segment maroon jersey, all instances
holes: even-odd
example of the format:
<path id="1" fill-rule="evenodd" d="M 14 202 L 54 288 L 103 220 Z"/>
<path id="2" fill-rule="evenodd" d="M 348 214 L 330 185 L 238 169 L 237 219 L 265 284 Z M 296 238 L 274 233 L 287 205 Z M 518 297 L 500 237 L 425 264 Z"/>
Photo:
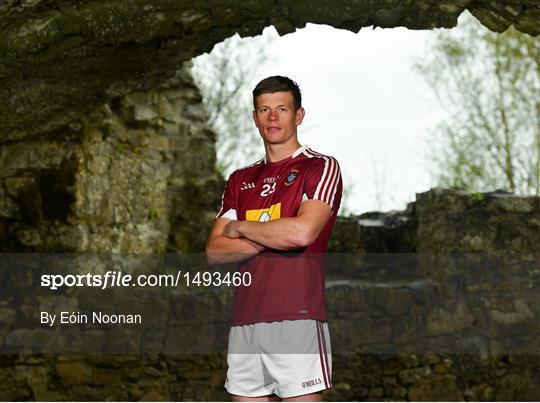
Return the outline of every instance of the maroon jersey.
<path id="1" fill-rule="evenodd" d="M 331 216 L 317 238 L 312 244 L 293 253 L 268 249 L 244 262 L 241 267 L 242 272 L 250 272 L 252 280 L 251 285 L 237 287 L 234 298 L 232 324 L 236 325 L 283 320 L 306 319 L 325 320 L 324 285 L 325 272 L 322 254 L 326 252 L 328 241 L 340 206 L 342 190 L 342 180 L 337 159 L 313 151 L 304 146 L 296 150 L 291 157 L 272 163 L 262 159 L 249 166 L 237 170 L 230 175 L 223 196 L 221 208 L 216 218 L 221 217 L 238 220 L 265 221 L 296 216 L 302 202 L 306 200 L 319 200 L 328 204 L 332 211 Z"/>

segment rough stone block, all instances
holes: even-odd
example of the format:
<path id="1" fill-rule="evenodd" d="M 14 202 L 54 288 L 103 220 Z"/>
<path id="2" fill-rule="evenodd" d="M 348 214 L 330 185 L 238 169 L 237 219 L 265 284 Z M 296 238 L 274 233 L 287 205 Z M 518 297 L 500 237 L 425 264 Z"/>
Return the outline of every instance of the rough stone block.
<path id="1" fill-rule="evenodd" d="M 450 312 L 443 309 L 437 308 L 430 312 L 427 319 L 427 334 L 431 336 L 436 335 L 450 333 L 456 333 L 465 329 L 472 325 L 474 318 L 464 301 L 458 301 Z"/>
<path id="2" fill-rule="evenodd" d="M 55 365 L 55 369 L 57 374 L 65 383 L 70 384 L 91 383 L 93 380 L 93 373 L 92 369 L 88 364 L 80 362 L 60 362 Z"/>
<path id="3" fill-rule="evenodd" d="M 463 397 L 458 387 L 457 386 L 455 377 L 451 376 L 446 376 L 442 377 L 438 377 L 423 381 L 415 384 L 410 387 L 409 388 L 407 396 L 411 401 L 464 401 Z"/>

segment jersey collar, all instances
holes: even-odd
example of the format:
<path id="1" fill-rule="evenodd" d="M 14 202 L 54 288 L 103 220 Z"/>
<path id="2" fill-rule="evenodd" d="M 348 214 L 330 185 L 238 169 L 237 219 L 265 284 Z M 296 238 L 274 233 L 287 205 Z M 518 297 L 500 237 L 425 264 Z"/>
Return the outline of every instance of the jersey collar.
<path id="1" fill-rule="evenodd" d="M 306 145 L 304 145 L 300 147 L 292 154 L 292 158 L 294 158 L 301 154 L 302 152 L 308 148 L 308 146 Z"/>
<path id="2" fill-rule="evenodd" d="M 308 145 L 304 145 L 295 150 L 291 156 L 291 158 L 294 158 L 303 153 L 308 147 Z M 267 163 L 266 156 L 264 157 L 264 161 L 265 165 Z"/>

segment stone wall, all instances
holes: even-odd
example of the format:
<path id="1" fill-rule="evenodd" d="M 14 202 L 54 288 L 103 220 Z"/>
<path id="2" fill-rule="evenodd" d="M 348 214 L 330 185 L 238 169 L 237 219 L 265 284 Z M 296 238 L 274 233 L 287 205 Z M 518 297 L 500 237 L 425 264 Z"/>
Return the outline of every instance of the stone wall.
<path id="1" fill-rule="evenodd" d="M 483 192 L 468 192 L 439 188 L 435 188 L 427 192 L 417 194 L 416 201 L 408 204 L 405 210 L 386 213 L 378 212 L 369 212 L 358 216 L 338 219 L 330 246 L 334 252 L 344 252 L 377 253 L 390 252 L 447 253 L 458 252 L 465 253 L 507 251 L 526 254 L 539 253 L 540 232 L 539 198 L 534 196 L 517 196 L 504 191 Z"/>
<path id="2" fill-rule="evenodd" d="M 0 248 L 3 253 L 22 253 L 81 252 L 159 254 L 169 251 L 180 252 L 201 251 L 221 197 L 224 181 L 215 169 L 215 134 L 207 128 L 205 112 L 198 89 L 194 85 L 187 65 L 174 76 L 149 91 L 132 91 L 123 96 L 112 97 L 100 106 L 58 128 L 17 139 L 4 139 L 0 144 Z M 224 396 L 215 379 L 223 382 L 223 357 L 138 355 L 68 354 L 32 354 L 28 351 L 20 354 L 0 354 L 0 400 L 134 400 L 199 399 L 214 400 Z M 41 338 L 36 311 L 51 304 L 74 306 L 75 300 L 31 293 L 31 283 L 12 270 L 13 278 L 6 276 L 8 267 L 2 266 L 2 291 L 0 295 L 0 346 L 9 341 L 30 345 Z M 208 389 L 209 379 L 214 388 Z M 23 332 L 10 332 L 22 328 Z"/>
<path id="3" fill-rule="evenodd" d="M 355 343 L 347 342 L 348 352 L 335 359 L 335 389 L 327 395 L 330 399 L 379 400 L 536 400 L 540 390 L 540 368 L 538 357 L 540 339 L 538 335 L 540 312 L 537 308 L 540 281 L 540 198 L 516 196 L 505 192 L 470 193 L 436 188 L 418 195 L 406 210 L 387 213 L 372 212 L 339 220 L 332 242 L 333 251 L 360 253 L 359 263 L 347 266 L 335 264 L 329 268 L 329 305 L 334 317 L 334 342 L 342 343 L 341 327 L 354 329 Z"/>
<path id="4" fill-rule="evenodd" d="M 357 217 L 341 218 L 336 228 L 328 263 L 327 297 L 334 356 L 334 388 L 323 395 L 330 400 L 534 400 L 540 391 L 540 365 L 538 360 L 540 317 L 538 306 L 540 291 L 539 227 L 536 221 L 540 214 L 539 198 L 516 196 L 504 193 L 470 193 L 436 188 L 418 195 L 405 211 L 386 213 L 367 213 Z M 139 300 L 141 307 L 154 305 L 171 307 L 159 317 L 168 347 L 184 352 L 177 354 L 148 352 L 148 339 L 137 339 L 143 354 L 0 355 L 1 399 L 72 400 L 227 400 L 223 387 L 226 370 L 225 356 L 218 353 L 185 352 L 185 343 L 219 344 L 224 341 L 227 325 L 223 311 L 230 302 L 231 292 L 209 288 L 198 292 L 191 291 Z M 0 301 L 0 311 L 4 326 L 0 330 L 0 339 L 6 343 L 14 340 L 9 323 L 20 327 L 22 316 L 39 307 L 12 291 Z"/>
<path id="5" fill-rule="evenodd" d="M 149 91 L 132 92 L 123 97 L 115 98 L 64 126 L 17 141 L 4 141 L 0 146 L 0 248 L 2 252 L 79 252 L 86 251 L 142 253 L 201 250 L 218 203 L 223 182 L 215 169 L 214 133 L 206 128 L 204 110 L 198 90 L 194 85 L 186 68 L 162 85 Z"/>

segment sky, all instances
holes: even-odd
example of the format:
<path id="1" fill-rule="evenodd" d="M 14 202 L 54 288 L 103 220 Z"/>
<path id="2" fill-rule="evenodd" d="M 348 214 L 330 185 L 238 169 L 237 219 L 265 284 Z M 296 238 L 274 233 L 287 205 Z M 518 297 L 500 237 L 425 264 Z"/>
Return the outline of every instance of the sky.
<path id="1" fill-rule="evenodd" d="M 252 87 L 262 78 L 272 75 L 286 75 L 300 84 L 306 116 L 298 131 L 300 144 L 306 144 L 315 151 L 334 156 L 340 162 L 346 195 L 342 212 L 358 214 L 369 211 L 404 210 L 407 203 L 415 200 L 415 194 L 426 191 L 435 185 L 426 161 L 427 144 L 430 140 L 430 133 L 444 115 L 431 90 L 413 69 L 414 62 L 427 51 L 427 42 L 435 31 L 415 31 L 404 28 L 382 29 L 364 28 L 357 33 L 322 25 L 309 24 L 304 28 L 280 37 L 273 27 L 266 28 L 262 35 L 273 39 L 268 46 L 269 60 L 254 74 Z"/>

